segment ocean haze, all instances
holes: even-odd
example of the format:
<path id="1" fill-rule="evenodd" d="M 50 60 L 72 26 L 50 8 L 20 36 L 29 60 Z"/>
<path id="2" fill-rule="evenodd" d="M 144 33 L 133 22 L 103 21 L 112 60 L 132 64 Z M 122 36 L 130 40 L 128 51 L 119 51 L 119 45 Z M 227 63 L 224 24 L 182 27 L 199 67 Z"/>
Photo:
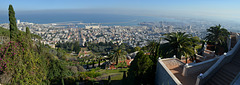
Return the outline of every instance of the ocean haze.
<path id="1" fill-rule="evenodd" d="M 83 13 L 72 12 L 68 11 L 69 12 L 64 13 L 60 11 L 56 11 L 46 12 L 47 11 L 41 12 L 42 11 L 36 12 L 31 11 L 28 11 L 24 12 L 16 12 L 16 18 L 20 20 L 22 21 L 20 22 L 29 22 L 41 24 L 53 23 L 66 22 L 76 21 L 86 23 L 100 23 L 108 25 L 136 25 L 141 22 L 153 22 L 166 21 L 177 22 L 180 20 L 169 18 L 160 17 L 142 16 L 125 15 L 115 14 L 107 14 L 101 13 L 103 14 L 85 13 L 87 12 Z M 6 14 L 0 14 L 0 23 L 8 23 L 8 15 Z"/>

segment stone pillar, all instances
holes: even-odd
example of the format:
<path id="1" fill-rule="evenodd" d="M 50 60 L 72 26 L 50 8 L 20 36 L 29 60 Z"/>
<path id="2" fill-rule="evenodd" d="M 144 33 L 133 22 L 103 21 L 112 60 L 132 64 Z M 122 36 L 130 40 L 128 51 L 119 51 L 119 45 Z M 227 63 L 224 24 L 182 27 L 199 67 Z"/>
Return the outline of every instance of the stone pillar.
<path id="1" fill-rule="evenodd" d="M 204 46 L 203 51 L 207 49 L 207 43 L 205 42 Z"/>
<path id="2" fill-rule="evenodd" d="M 231 49 L 231 35 L 229 35 L 228 39 L 227 37 L 227 41 L 228 51 L 232 50 Z"/>
<path id="3" fill-rule="evenodd" d="M 200 82 L 202 78 L 202 74 L 203 75 L 201 72 L 197 78 L 196 83 L 195 85 L 201 85 L 201 82 Z"/>
<path id="4" fill-rule="evenodd" d="M 236 39 L 237 43 L 240 37 L 238 33 L 236 33 Z"/>
<path id="5" fill-rule="evenodd" d="M 182 76 L 187 76 L 188 72 L 188 68 L 187 70 L 188 66 L 188 64 L 185 64 L 183 69 Z"/>

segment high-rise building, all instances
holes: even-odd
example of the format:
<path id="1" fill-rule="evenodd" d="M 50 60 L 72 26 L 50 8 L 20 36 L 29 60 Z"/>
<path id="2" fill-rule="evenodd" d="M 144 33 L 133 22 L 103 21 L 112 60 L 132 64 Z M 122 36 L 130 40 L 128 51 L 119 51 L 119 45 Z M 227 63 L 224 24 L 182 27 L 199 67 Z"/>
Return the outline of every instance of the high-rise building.
<path id="1" fill-rule="evenodd" d="M 189 32 L 192 32 L 192 26 L 190 24 L 187 28 Z"/>
<path id="2" fill-rule="evenodd" d="M 20 24 L 20 20 L 17 20 L 17 24 Z"/>
<path id="3" fill-rule="evenodd" d="M 161 25 L 164 30 L 164 25 L 162 20 L 161 22 Z"/>
<path id="4" fill-rule="evenodd" d="M 173 26 L 168 26 L 168 32 L 171 33 L 173 29 Z"/>

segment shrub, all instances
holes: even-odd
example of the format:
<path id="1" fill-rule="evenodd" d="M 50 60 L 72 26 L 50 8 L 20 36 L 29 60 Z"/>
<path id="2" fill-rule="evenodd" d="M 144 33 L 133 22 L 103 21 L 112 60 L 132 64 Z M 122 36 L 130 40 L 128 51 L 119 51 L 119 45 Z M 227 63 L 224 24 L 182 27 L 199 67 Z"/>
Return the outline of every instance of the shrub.
<path id="1" fill-rule="evenodd" d="M 80 76 L 86 79 L 86 78 L 90 77 L 91 78 L 95 78 L 102 75 L 101 74 L 101 73 L 93 71 L 88 71 L 90 72 L 80 72 Z"/>
<path id="2" fill-rule="evenodd" d="M 63 80 L 65 80 L 64 83 L 64 84 L 69 85 L 74 85 L 77 79 L 75 77 L 71 76 L 67 77 Z"/>
<path id="3" fill-rule="evenodd" d="M 91 71 L 97 71 L 101 69 L 98 67 L 91 69 Z"/>
<path id="4" fill-rule="evenodd" d="M 79 72 L 85 72 L 87 70 L 85 69 L 81 66 L 77 66 Z"/>
<path id="5" fill-rule="evenodd" d="M 78 68 L 75 66 L 71 66 L 70 69 L 71 72 L 76 73 L 78 72 Z"/>

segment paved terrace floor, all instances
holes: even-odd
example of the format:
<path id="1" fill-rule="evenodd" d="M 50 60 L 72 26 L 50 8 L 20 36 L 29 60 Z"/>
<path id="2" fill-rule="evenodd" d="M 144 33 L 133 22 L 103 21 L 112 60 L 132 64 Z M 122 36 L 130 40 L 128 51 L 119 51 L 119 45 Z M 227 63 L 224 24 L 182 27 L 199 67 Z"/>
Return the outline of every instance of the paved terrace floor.
<path id="1" fill-rule="evenodd" d="M 177 59 L 166 59 L 168 60 L 163 60 L 163 62 L 168 68 L 177 78 L 183 85 L 195 85 L 195 83 L 197 79 L 197 76 L 200 74 L 194 74 L 187 76 L 182 76 L 183 69 L 184 63 Z M 203 71 L 202 73 L 204 73 Z"/>

